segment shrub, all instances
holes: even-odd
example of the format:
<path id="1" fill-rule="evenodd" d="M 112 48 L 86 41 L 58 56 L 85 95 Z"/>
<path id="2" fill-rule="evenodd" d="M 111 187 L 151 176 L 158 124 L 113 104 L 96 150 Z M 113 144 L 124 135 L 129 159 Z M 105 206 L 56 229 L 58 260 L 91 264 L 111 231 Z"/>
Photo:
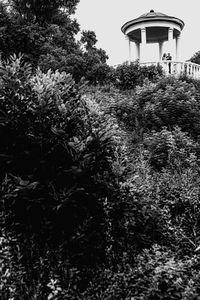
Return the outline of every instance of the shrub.
<path id="1" fill-rule="evenodd" d="M 130 64 L 129 63 L 125 63 L 116 67 L 115 71 L 115 75 L 116 81 L 115 85 L 122 90 L 128 90 L 133 89 L 138 85 L 142 85 L 145 79 L 147 79 L 153 82 L 158 80 L 159 77 L 162 76 L 162 68 L 158 65 L 159 66 L 155 66 L 153 65 L 148 67 L 144 66 L 140 66 L 139 62 L 135 62 Z"/>
<path id="2" fill-rule="evenodd" d="M 98 84 L 103 85 L 111 83 L 113 79 L 112 76 L 112 72 L 113 72 L 111 67 L 110 67 L 106 64 L 98 63 L 100 64 L 94 64 L 96 65 L 92 66 L 91 70 L 88 70 L 85 75 L 86 80 L 91 84 L 96 85 Z"/>
<path id="3" fill-rule="evenodd" d="M 159 132 L 164 126 L 169 130 L 173 129 L 174 126 L 179 126 L 183 132 L 186 132 L 194 138 L 197 139 L 200 133 L 200 126 L 199 119 L 200 110 L 199 93 L 193 84 L 184 82 L 174 78 L 164 78 L 156 83 L 151 83 L 147 82 L 141 87 L 137 87 L 134 93 L 128 97 L 117 99 L 113 105 L 112 103 L 112 110 L 118 119 L 129 131 L 146 132 L 154 130 Z"/>
<path id="4" fill-rule="evenodd" d="M 2 251 L 1 287 L 4 299 L 100 299 L 198 299 L 199 291 L 198 257 L 200 241 L 200 213 L 199 146 L 198 142 L 199 126 L 199 94 L 197 85 L 170 77 L 161 79 L 152 83 L 147 80 L 133 91 L 119 91 L 113 86 L 86 86 L 84 82 L 76 84 L 71 76 L 63 72 L 48 70 L 45 74 L 38 68 L 34 74 L 31 67 L 15 56 L 0 66 L 0 94 L 0 179 L 2 235 L 0 239 Z"/>
<path id="5" fill-rule="evenodd" d="M 163 299 L 163 300 L 170 299 L 183 300 L 191 299 L 196 300 L 199 296 L 199 275 L 198 271 L 199 259 L 195 254 L 193 258 L 185 257 L 179 258 L 174 256 L 174 253 L 166 247 L 161 247 L 155 244 L 150 249 L 146 249 L 135 257 L 135 263 L 131 266 L 125 260 L 123 265 L 115 267 L 117 269 L 107 269 L 101 272 L 93 278 L 89 287 L 80 299 L 104 299 L 109 300 L 120 299 L 140 300 Z"/>
<path id="6" fill-rule="evenodd" d="M 181 132 L 180 127 L 176 127 L 171 131 L 164 128 L 159 132 L 152 131 L 151 133 L 147 134 L 144 138 L 144 144 L 148 150 L 148 158 L 151 166 L 152 166 L 156 169 L 160 170 L 163 168 L 169 168 L 176 171 L 181 173 L 185 169 L 189 168 L 193 164 L 197 164 L 197 158 L 199 155 L 199 145 L 192 140 L 186 133 Z"/>
<path id="7" fill-rule="evenodd" d="M 1 67 L 2 78 L 0 90 L 1 106 L 1 116 L 0 131 L 2 142 L 0 147 L 1 159 L 1 181 L 2 205 L 4 202 L 8 217 L 5 223 L 26 236 L 33 234 L 37 236 L 41 248 L 44 240 L 52 247 L 56 247 L 60 244 L 67 245 L 67 255 L 80 263 L 91 264 L 106 259 L 106 250 L 108 239 L 106 235 L 108 222 L 105 210 L 105 201 L 112 211 L 111 218 L 118 209 L 118 205 L 113 205 L 119 197 L 118 193 L 117 174 L 113 172 L 113 163 L 115 159 L 115 151 L 118 141 L 113 138 L 114 127 L 105 120 L 103 114 L 93 111 L 85 99 L 81 95 L 83 87 L 75 84 L 71 76 L 63 73 L 49 71 L 45 74 L 39 70 L 33 76 L 30 66 L 22 63 L 21 59 L 14 57 L 11 62 Z"/>

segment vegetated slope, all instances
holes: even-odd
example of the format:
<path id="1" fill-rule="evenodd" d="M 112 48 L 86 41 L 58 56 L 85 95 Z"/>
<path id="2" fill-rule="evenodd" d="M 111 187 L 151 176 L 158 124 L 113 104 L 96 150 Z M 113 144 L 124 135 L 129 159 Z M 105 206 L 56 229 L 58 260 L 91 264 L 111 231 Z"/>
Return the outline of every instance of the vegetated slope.
<path id="1" fill-rule="evenodd" d="M 44 73 L 38 68 L 36 72 L 20 58 L 15 57 L 1 66 L 0 99 L 0 125 L 1 143 L 0 147 L 1 205 L 2 236 L 0 241 L 2 254 L 1 287 L 2 299 L 132 299 L 199 299 L 199 232 L 200 226 L 199 183 L 199 132 L 200 102 L 198 82 L 186 78 L 156 77 L 151 82 L 144 78 L 134 90 L 122 91 L 113 86 L 91 87 L 82 82 L 77 85 L 69 74 L 57 71 Z"/>

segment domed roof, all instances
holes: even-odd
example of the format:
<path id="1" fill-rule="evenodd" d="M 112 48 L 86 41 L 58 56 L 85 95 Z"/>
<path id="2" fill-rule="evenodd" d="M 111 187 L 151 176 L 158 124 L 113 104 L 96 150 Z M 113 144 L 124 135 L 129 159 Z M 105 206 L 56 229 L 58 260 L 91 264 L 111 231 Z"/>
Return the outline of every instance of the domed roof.
<path id="1" fill-rule="evenodd" d="M 159 12 L 155 12 L 154 10 L 150 10 L 150 12 L 143 14 L 138 18 L 142 18 L 145 17 L 151 18 L 158 17 L 167 17 L 167 15 Z"/>
<path id="2" fill-rule="evenodd" d="M 172 16 L 169 16 L 160 12 L 155 12 L 154 10 L 150 10 L 150 12 L 143 14 L 139 17 L 130 21 L 126 22 L 122 27 L 121 29 L 124 34 L 126 34 L 126 31 L 130 26 L 142 23 L 144 22 L 159 21 L 171 22 L 176 24 L 179 25 L 181 30 L 182 30 L 184 26 L 184 22 L 180 19 Z"/>

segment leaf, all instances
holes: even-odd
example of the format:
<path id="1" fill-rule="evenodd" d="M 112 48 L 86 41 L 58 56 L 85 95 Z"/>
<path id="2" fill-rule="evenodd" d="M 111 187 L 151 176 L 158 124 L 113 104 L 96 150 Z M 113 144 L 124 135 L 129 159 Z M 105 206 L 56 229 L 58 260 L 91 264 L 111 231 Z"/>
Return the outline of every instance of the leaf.
<path id="1" fill-rule="evenodd" d="M 54 298 L 54 296 L 51 292 L 51 294 L 49 294 L 47 299 L 50 300 Z"/>
<path id="2" fill-rule="evenodd" d="M 200 250 L 200 246 L 199 246 L 193 251 L 195 252 L 199 252 Z"/>
<path id="3" fill-rule="evenodd" d="M 29 180 L 25 181 L 27 180 L 20 180 L 19 184 L 22 186 L 27 186 L 28 185 L 30 181 Z"/>
<path id="4" fill-rule="evenodd" d="M 61 129 L 57 129 L 56 127 L 51 127 L 51 130 L 54 134 L 59 136 L 60 135 L 66 134 L 65 133 L 65 131 Z"/>

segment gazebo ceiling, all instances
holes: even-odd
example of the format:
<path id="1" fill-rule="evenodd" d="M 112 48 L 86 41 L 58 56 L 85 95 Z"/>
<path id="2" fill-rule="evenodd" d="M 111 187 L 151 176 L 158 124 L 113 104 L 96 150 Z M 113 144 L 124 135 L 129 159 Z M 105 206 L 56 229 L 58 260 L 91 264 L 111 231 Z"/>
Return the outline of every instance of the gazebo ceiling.
<path id="1" fill-rule="evenodd" d="M 168 39 L 168 28 L 166 27 L 147 27 L 146 29 L 147 43 L 153 43 L 167 41 Z M 141 30 L 139 29 L 132 31 L 127 35 L 130 37 L 130 40 L 135 41 L 139 43 L 141 43 Z M 173 33 L 173 38 L 177 37 L 180 34 L 178 30 L 175 29 Z"/>
<path id="2" fill-rule="evenodd" d="M 143 27 L 146 27 L 147 33 L 147 42 L 149 43 L 153 43 L 159 41 L 166 41 L 168 38 L 168 28 L 172 26 L 174 23 L 175 28 L 173 33 L 174 37 L 178 36 L 180 32 L 183 28 L 185 23 L 181 20 L 175 17 L 169 16 L 159 12 L 155 12 L 152 10 L 148 13 L 144 14 L 137 18 L 127 22 L 123 25 L 121 29 L 124 34 L 128 34 L 131 40 L 138 41 L 136 42 L 141 42 L 141 30 L 139 30 Z M 177 28 L 179 29 L 181 30 L 177 30 Z"/>

